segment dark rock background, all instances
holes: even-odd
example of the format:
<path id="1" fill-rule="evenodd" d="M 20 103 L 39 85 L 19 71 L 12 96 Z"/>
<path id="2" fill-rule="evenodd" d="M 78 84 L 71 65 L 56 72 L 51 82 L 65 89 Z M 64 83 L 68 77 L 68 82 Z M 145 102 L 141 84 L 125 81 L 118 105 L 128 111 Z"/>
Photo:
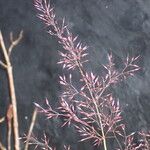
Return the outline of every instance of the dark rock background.
<path id="1" fill-rule="evenodd" d="M 57 16 L 61 17 L 65 16 L 73 33 L 78 34 L 81 40 L 89 45 L 90 60 L 89 69 L 93 69 L 93 72 L 100 73 L 101 64 L 106 63 L 106 57 L 108 52 L 112 51 L 112 52 L 116 58 L 116 62 L 119 67 L 121 60 L 125 58 L 128 53 L 132 56 L 140 55 L 140 61 L 141 71 L 134 77 L 123 82 L 114 88 L 114 93 L 120 100 L 125 120 L 129 132 L 141 130 L 146 130 L 150 129 L 150 101 L 150 75 L 149 77 L 150 69 L 150 4 L 150 0 L 51 0 L 55 7 Z M 20 30 L 24 30 L 24 37 L 18 46 L 13 50 L 11 59 L 13 64 L 16 91 L 18 106 L 18 112 L 20 128 L 20 136 L 27 132 L 29 126 L 32 113 L 34 106 L 33 101 L 43 105 L 46 97 L 51 101 L 52 105 L 57 105 L 59 95 L 61 91 L 61 87 L 58 83 L 58 75 L 66 72 L 61 70 L 63 69 L 56 64 L 59 59 L 58 53 L 57 51 L 62 49 L 57 42 L 57 40 L 46 33 L 44 26 L 36 16 L 36 12 L 33 6 L 33 0 L 0 0 L 0 28 L 8 47 L 9 43 L 9 34 L 12 30 L 16 36 Z M 37 137 L 41 137 L 43 130 L 49 136 L 54 144 L 60 149 L 62 144 L 67 143 L 71 144 L 74 150 L 81 150 L 85 149 L 90 150 L 94 149 L 90 143 L 77 143 L 77 139 L 72 128 L 60 128 L 60 121 L 55 120 L 51 121 L 46 121 L 43 115 L 39 115 L 38 119 L 35 126 L 35 133 Z M 6 72 L 1 67 L 0 72 L 0 117 L 4 116 L 9 102 Z M 6 141 L 6 124 L 0 124 L 0 139 L 4 144 Z M 2 59 L 2 54 L 0 54 L 0 58 Z"/>

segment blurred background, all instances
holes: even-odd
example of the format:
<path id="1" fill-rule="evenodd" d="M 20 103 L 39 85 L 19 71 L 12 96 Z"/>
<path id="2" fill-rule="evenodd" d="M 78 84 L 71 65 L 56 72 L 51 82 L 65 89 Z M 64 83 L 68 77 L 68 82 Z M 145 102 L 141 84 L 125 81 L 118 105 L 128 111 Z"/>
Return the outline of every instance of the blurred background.
<path id="1" fill-rule="evenodd" d="M 76 0 L 50 0 L 55 8 L 58 18 L 65 17 L 70 29 L 75 35 L 79 35 L 80 39 L 89 46 L 89 60 L 88 69 L 100 75 L 101 73 L 102 64 L 107 63 L 107 53 L 112 52 L 115 58 L 115 61 L 118 67 L 120 66 L 122 61 L 126 58 L 127 54 L 134 56 L 140 55 L 139 66 L 140 64 L 141 69 L 134 77 L 130 78 L 114 87 L 114 94 L 120 101 L 123 112 L 124 120 L 127 125 L 127 131 L 132 132 L 142 130 L 146 131 L 150 129 L 150 78 L 150 0 Z M 20 133 L 20 137 L 27 133 L 30 124 L 35 102 L 43 106 L 45 105 L 45 99 L 48 98 L 53 106 L 57 106 L 59 96 L 61 92 L 61 87 L 58 81 L 58 75 L 67 74 L 66 70 L 62 70 L 61 66 L 57 65 L 57 61 L 59 60 L 58 50 L 61 52 L 62 48 L 58 43 L 56 38 L 52 37 L 46 33 L 46 28 L 36 16 L 36 11 L 31 0 L 0 0 L 0 29 L 2 32 L 7 48 L 10 44 L 9 37 L 10 32 L 13 32 L 16 37 L 22 29 L 24 31 L 22 40 L 12 51 L 11 59 L 13 67 L 17 101 Z M 92 150 L 97 148 L 93 148 L 90 142 L 78 143 L 79 138 L 75 133 L 74 128 L 60 128 L 61 121 L 57 120 L 49 121 L 41 114 L 39 114 L 34 128 L 34 133 L 39 139 L 44 131 L 53 143 L 58 149 L 62 149 L 62 144 L 70 144 L 73 150 Z M 6 71 L 0 67 L 0 118 L 6 115 L 7 108 L 10 101 L 8 91 L 8 83 Z M 6 141 L 6 131 L 7 133 L 6 122 L 0 124 L 0 139 L 5 145 Z M 2 50 L 0 53 L 0 59 L 3 59 Z M 76 77 L 74 81 L 78 81 Z"/>

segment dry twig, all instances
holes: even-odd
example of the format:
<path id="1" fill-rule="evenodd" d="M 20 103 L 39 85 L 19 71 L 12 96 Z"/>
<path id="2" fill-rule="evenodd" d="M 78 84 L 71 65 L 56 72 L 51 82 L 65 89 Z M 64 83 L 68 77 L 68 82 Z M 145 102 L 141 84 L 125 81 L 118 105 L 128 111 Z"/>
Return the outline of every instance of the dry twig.
<path id="1" fill-rule="evenodd" d="M 17 107 L 17 103 L 16 99 L 15 90 L 13 74 L 12 67 L 10 59 L 10 54 L 12 50 L 14 47 L 15 46 L 19 43 L 22 37 L 23 33 L 23 31 L 21 31 L 17 39 L 15 40 L 13 40 L 13 36 L 11 36 L 11 44 L 9 48 L 8 49 L 7 51 L 3 38 L 1 31 L 0 32 L 0 46 L 1 46 L 4 57 L 5 62 L 0 61 L 0 65 L 6 69 L 7 71 L 8 78 L 9 84 L 10 99 L 11 99 L 13 114 L 13 126 L 14 134 L 15 150 L 20 150 L 19 133 L 18 122 Z"/>
<path id="2" fill-rule="evenodd" d="M 1 117 L 3 118 L 0 118 L 0 123 L 1 123 L 5 121 L 5 117 Z"/>
<path id="3" fill-rule="evenodd" d="M 6 149 L 0 141 L 0 150 L 6 150 Z M 5 117 L 1 117 L 3 118 L 0 118 L 0 123 L 4 122 L 5 121 Z"/>
<path id="4" fill-rule="evenodd" d="M 28 150 L 30 138 L 31 138 L 32 131 L 34 127 L 37 115 L 37 108 L 35 108 L 33 113 L 31 122 L 30 127 L 28 133 L 26 142 L 24 150 Z"/>
<path id="5" fill-rule="evenodd" d="M 6 149 L 0 141 L 0 150 L 6 150 Z"/>
<path id="6" fill-rule="evenodd" d="M 12 107 L 13 109 L 12 104 L 10 104 L 7 110 L 7 119 L 8 129 L 7 138 L 7 142 L 8 150 L 11 150 L 11 140 L 12 128 L 12 124 L 13 114 L 12 110 L 13 112 Z"/>

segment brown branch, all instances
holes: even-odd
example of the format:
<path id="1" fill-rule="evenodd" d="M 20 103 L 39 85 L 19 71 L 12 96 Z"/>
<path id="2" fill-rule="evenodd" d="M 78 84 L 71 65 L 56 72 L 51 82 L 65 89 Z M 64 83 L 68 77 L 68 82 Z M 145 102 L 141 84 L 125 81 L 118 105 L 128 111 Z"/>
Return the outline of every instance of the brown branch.
<path id="1" fill-rule="evenodd" d="M 15 150 L 20 150 L 19 132 L 18 121 L 17 108 L 17 104 L 15 92 L 14 80 L 13 76 L 13 72 L 11 63 L 9 55 L 9 51 L 6 48 L 3 38 L 1 31 L 0 32 L 0 46 L 1 46 L 5 61 L 5 63 L 1 63 L 1 64 L 7 71 L 9 86 L 10 97 L 12 105 L 13 115 L 13 126 L 14 134 L 14 138 L 15 146 L 14 144 Z M 22 37 L 22 33 L 21 31 L 19 37 L 15 40 L 15 43 L 13 43 L 14 41 L 12 41 L 12 42 L 9 48 L 9 49 L 11 53 L 12 48 L 16 45 L 18 44 Z M 6 65 L 3 65 L 4 64 Z"/>
<path id="2" fill-rule="evenodd" d="M 35 108 L 33 113 L 31 122 L 30 127 L 28 133 L 26 142 L 24 150 L 28 150 L 30 138 L 32 133 L 33 127 L 34 127 L 37 115 L 37 108 Z"/>
<path id="3" fill-rule="evenodd" d="M 6 149 L 0 141 L 0 150 L 6 150 Z"/>
<path id="4" fill-rule="evenodd" d="M 3 68 L 4 67 L 5 70 L 7 67 L 7 65 L 1 61 L 0 60 L 0 64 Z"/>
<path id="5" fill-rule="evenodd" d="M 6 150 L 6 149 L 0 141 L 0 150 Z M 5 117 L 1 117 L 3 118 L 0 118 L 0 123 L 4 122 L 5 121 Z"/>
<path id="6" fill-rule="evenodd" d="M 8 150 L 11 150 L 11 140 L 12 128 L 12 124 L 13 114 L 12 110 L 13 112 L 12 107 L 13 109 L 12 104 L 10 104 L 7 110 L 7 116 L 6 114 L 7 118 L 7 125 L 8 125 L 7 129 L 8 127 L 7 132 L 8 130 L 7 137 L 7 146 L 8 144 L 7 148 L 8 146 Z"/>
<path id="7" fill-rule="evenodd" d="M 8 50 L 8 53 L 10 57 L 10 55 L 12 50 L 17 44 L 18 46 L 18 44 L 22 38 L 23 34 L 23 31 L 21 31 L 17 39 L 15 41 L 13 38 L 13 33 L 11 31 L 10 36 L 11 44 Z"/>
<path id="8" fill-rule="evenodd" d="M 0 118 L 0 123 L 1 123 L 5 121 L 5 117 L 1 117 L 3 118 Z"/>

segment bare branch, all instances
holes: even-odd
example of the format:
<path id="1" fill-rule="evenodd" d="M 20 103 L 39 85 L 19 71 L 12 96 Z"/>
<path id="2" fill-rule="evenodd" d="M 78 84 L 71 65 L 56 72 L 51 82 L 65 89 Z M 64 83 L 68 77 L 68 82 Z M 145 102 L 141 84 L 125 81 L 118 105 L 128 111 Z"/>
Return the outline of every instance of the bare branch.
<path id="1" fill-rule="evenodd" d="M 11 141 L 12 127 L 12 122 L 13 116 L 13 112 L 12 108 L 13 110 L 12 104 L 10 104 L 7 110 L 7 115 L 6 113 L 7 117 L 7 142 L 8 150 L 11 150 Z"/>
<path id="2" fill-rule="evenodd" d="M 1 61 L 0 60 L 0 65 L 3 67 L 5 68 L 3 69 L 7 69 L 7 65 Z"/>
<path id="3" fill-rule="evenodd" d="M 5 64 L 1 62 L 1 65 L 6 69 L 8 77 L 9 87 L 10 97 L 12 105 L 13 115 L 13 125 L 14 137 L 15 145 L 14 143 L 15 150 L 20 150 L 19 132 L 18 121 L 17 107 L 17 103 L 15 91 L 14 80 L 13 76 L 13 72 L 11 63 L 8 50 L 6 48 L 3 38 L 1 31 L 0 32 L 0 46 L 1 46 L 5 61 Z M 13 47 L 9 49 L 11 50 L 21 39 L 22 37 L 22 32 L 20 32 L 20 34 L 18 38 L 13 45 L 9 47 Z"/>
<path id="4" fill-rule="evenodd" d="M 1 123 L 5 121 L 5 117 L 1 117 L 3 118 L 0 118 L 0 123 Z"/>
<path id="5" fill-rule="evenodd" d="M 6 149 L 0 141 L 0 150 L 6 150 Z"/>
<path id="6" fill-rule="evenodd" d="M 37 108 L 35 108 L 33 113 L 31 122 L 28 133 L 26 142 L 24 150 L 28 150 L 30 138 L 31 138 L 32 131 L 34 127 L 37 115 Z"/>
<path id="7" fill-rule="evenodd" d="M 10 57 L 10 55 L 12 50 L 17 44 L 18 46 L 18 44 L 22 38 L 23 36 L 23 31 L 24 30 L 20 31 L 19 35 L 14 41 L 13 37 L 13 33 L 11 31 L 10 36 L 10 38 L 11 44 L 9 48 L 8 49 L 8 53 Z"/>

